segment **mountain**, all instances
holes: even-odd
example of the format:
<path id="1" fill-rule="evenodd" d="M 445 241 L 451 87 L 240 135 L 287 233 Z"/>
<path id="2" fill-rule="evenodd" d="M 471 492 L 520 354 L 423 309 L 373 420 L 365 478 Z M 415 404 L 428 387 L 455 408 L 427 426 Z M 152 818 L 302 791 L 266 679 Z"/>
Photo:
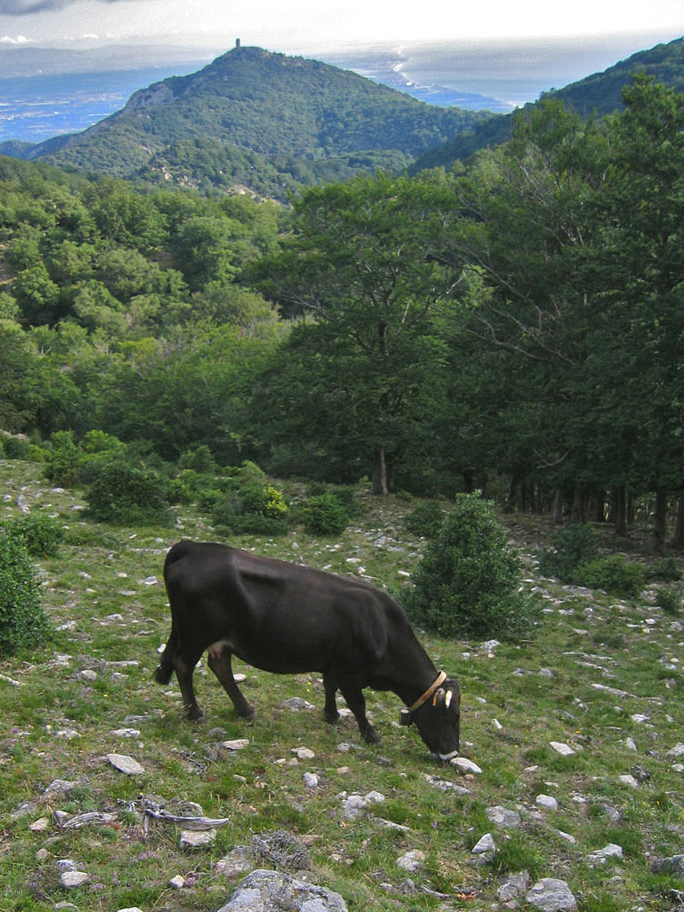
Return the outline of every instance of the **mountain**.
<path id="1" fill-rule="evenodd" d="M 241 184 L 262 193 L 283 194 L 298 182 L 310 183 L 323 179 L 343 179 L 358 171 L 405 167 L 418 156 L 471 128 L 489 115 L 457 109 L 432 106 L 356 74 L 317 61 L 271 53 L 256 47 L 236 47 L 198 72 L 189 75 L 167 78 L 133 94 L 123 109 L 79 134 L 61 138 L 57 149 L 53 141 L 35 146 L 23 157 L 48 160 L 51 164 L 126 177 L 172 181 L 196 186 L 223 187 Z"/>
<path id="2" fill-rule="evenodd" d="M 552 97 L 560 100 L 583 116 L 588 116 L 595 111 L 600 117 L 622 108 L 622 88 L 629 83 L 634 73 L 643 72 L 652 76 L 655 80 L 679 92 L 684 90 L 684 37 L 665 44 L 660 44 L 651 49 L 639 52 L 600 73 L 594 74 L 560 89 L 543 94 L 542 99 Z M 441 166 L 449 169 L 456 160 L 466 158 L 481 148 L 500 144 L 510 138 L 514 113 L 500 117 L 490 118 L 476 125 L 472 131 L 463 132 L 441 147 L 429 151 L 418 159 L 410 168 L 413 173 L 423 169 Z"/>

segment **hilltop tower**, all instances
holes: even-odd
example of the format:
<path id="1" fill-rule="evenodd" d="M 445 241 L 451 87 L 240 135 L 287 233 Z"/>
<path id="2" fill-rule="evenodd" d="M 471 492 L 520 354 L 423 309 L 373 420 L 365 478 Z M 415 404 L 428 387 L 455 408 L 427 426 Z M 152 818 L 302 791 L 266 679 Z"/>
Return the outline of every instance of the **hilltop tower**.
<path id="1" fill-rule="evenodd" d="M 238 49 L 241 47 L 241 40 L 240 38 L 236 38 L 235 44 L 235 48 Z"/>

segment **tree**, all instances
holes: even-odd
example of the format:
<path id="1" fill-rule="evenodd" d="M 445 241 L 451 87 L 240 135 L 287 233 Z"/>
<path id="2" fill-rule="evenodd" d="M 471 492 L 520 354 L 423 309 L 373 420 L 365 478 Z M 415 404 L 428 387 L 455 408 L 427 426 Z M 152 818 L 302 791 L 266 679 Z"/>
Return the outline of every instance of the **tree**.
<path id="1" fill-rule="evenodd" d="M 310 189 L 295 205 L 294 233 L 281 254 L 261 264 L 262 286 L 280 305 L 284 313 L 301 319 L 287 343 L 288 389 L 284 389 L 279 378 L 272 375 L 269 389 L 280 401 L 279 417 L 286 410 L 290 427 L 299 415 L 302 439 L 327 456 L 341 445 L 372 473 L 372 492 L 383 495 L 391 487 L 393 470 L 417 426 L 408 423 L 412 405 L 440 369 L 443 350 L 430 322 L 436 305 L 445 296 L 449 281 L 444 269 L 429 257 L 433 213 L 430 187 L 426 182 L 380 175 Z"/>

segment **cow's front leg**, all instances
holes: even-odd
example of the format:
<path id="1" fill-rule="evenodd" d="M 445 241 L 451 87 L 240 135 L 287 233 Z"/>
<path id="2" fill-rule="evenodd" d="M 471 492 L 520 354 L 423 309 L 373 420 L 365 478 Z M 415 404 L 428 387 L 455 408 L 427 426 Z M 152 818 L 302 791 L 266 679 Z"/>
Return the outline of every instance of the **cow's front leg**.
<path id="1" fill-rule="evenodd" d="M 380 737 L 368 720 L 366 716 L 366 708 L 365 699 L 361 688 L 356 685 L 350 684 L 345 685 L 341 684 L 339 688 L 343 696 L 354 716 L 357 722 L 363 740 L 370 744 L 374 744 L 380 742 Z"/>
<path id="2" fill-rule="evenodd" d="M 176 653 L 173 659 L 173 664 L 177 677 L 185 709 L 188 719 L 193 720 L 198 720 L 204 715 L 198 704 L 194 693 L 193 682 L 193 674 L 196 661 L 189 661 Z"/>
<path id="3" fill-rule="evenodd" d="M 336 722 L 339 718 L 339 713 L 337 709 L 336 702 L 337 683 L 329 673 L 323 673 L 323 679 L 325 694 L 325 698 L 324 717 L 327 722 L 332 723 Z"/>
<path id="4" fill-rule="evenodd" d="M 227 645 L 216 644 L 208 648 L 208 662 L 209 666 L 223 686 L 231 700 L 238 714 L 245 718 L 254 718 L 255 710 L 247 701 L 235 681 L 232 670 L 232 653 Z"/>

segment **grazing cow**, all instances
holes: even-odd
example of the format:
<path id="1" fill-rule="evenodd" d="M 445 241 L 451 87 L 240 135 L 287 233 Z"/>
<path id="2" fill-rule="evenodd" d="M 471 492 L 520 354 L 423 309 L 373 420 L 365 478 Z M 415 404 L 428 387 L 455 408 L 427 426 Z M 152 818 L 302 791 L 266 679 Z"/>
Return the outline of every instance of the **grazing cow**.
<path id="1" fill-rule="evenodd" d="M 459 742 L 460 692 L 458 684 L 439 673 L 414 635 L 404 611 L 392 598 L 364 582 L 253 554 L 216 543 L 179 542 L 172 547 L 165 560 L 164 577 L 172 615 L 171 633 L 155 675 L 156 681 L 166 685 L 175 669 L 188 717 L 195 720 L 202 715 L 193 691 L 193 669 L 204 651 L 208 651 L 208 664 L 227 692 L 238 714 L 250 719 L 255 713 L 235 683 L 230 662 L 233 654 L 252 666 L 275 673 L 322 672 L 325 694 L 325 719 L 330 722 L 337 720 L 336 693 L 338 688 L 356 719 L 363 739 L 370 744 L 380 739 L 366 717 L 363 687 L 395 692 L 409 709 L 402 711 L 402 724 L 414 723 L 433 756 L 446 762 L 458 754 Z"/>

